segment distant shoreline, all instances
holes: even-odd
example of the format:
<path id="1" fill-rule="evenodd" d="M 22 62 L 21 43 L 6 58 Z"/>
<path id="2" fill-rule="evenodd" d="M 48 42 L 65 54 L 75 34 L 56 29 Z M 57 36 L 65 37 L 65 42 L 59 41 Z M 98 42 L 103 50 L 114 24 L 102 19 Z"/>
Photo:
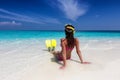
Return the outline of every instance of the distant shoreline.
<path id="1" fill-rule="evenodd" d="M 78 32 L 120 32 L 120 30 L 75 30 Z M 50 31 L 57 32 L 55 31 L 59 32 L 63 32 L 65 30 L 0 30 L 1 31 Z"/>

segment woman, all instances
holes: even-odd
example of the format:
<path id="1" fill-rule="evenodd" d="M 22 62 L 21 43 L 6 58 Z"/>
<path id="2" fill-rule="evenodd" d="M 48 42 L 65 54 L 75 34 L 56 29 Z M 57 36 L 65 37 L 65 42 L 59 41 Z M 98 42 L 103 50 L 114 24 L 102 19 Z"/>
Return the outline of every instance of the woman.
<path id="1" fill-rule="evenodd" d="M 85 64 L 89 62 L 83 62 L 83 61 L 80 49 L 79 48 L 79 41 L 76 37 L 75 39 L 74 36 L 75 30 L 73 26 L 68 24 L 68 25 L 65 26 L 65 32 L 66 38 L 62 38 L 61 41 L 61 46 L 62 50 L 59 52 L 60 51 L 54 52 L 53 53 L 56 57 L 58 60 L 63 61 L 63 66 L 60 68 L 65 68 L 66 66 L 66 60 L 71 58 L 71 53 L 74 47 L 76 47 L 76 51 L 78 55 L 81 62 L 81 63 L 85 63 Z"/>

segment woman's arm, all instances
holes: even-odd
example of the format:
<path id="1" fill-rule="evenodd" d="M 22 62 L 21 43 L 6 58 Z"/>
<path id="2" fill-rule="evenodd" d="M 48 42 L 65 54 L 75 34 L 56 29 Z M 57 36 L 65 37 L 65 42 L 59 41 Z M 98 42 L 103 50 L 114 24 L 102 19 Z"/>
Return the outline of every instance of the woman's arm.
<path id="1" fill-rule="evenodd" d="M 77 38 L 75 39 L 76 51 L 77 53 L 81 62 L 82 64 L 83 62 L 82 56 L 79 46 L 79 40 Z"/>
<path id="2" fill-rule="evenodd" d="M 61 40 L 61 44 L 62 50 L 63 62 L 63 66 L 61 67 L 65 67 L 66 65 L 66 54 L 65 43 L 62 38 Z"/>

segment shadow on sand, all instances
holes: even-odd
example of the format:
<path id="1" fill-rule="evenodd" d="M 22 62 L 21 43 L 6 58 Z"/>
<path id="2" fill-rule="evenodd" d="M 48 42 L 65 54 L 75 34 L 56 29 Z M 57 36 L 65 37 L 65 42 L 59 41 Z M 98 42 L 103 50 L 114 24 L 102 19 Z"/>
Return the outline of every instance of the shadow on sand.
<path id="1" fill-rule="evenodd" d="M 73 62 L 82 63 L 80 61 L 72 59 L 69 60 L 71 61 L 75 61 Z"/>
<path id="2" fill-rule="evenodd" d="M 51 58 L 51 62 L 54 62 L 60 65 L 64 65 L 55 57 L 54 53 L 53 56 L 53 58 Z M 47 50 L 49 49 L 43 49 L 43 51 L 46 51 L 50 53 L 51 54 L 53 53 L 51 53 Z"/>
<path id="3" fill-rule="evenodd" d="M 56 63 L 60 65 L 64 65 L 53 55 L 55 57 L 51 58 L 51 61 Z"/>

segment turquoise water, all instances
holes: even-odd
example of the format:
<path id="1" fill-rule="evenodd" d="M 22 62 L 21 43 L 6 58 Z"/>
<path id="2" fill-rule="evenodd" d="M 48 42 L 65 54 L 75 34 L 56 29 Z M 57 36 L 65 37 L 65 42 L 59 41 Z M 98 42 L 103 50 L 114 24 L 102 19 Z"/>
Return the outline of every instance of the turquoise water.
<path id="1" fill-rule="evenodd" d="M 60 38 L 65 37 L 64 31 L 0 31 L 0 40 L 7 40 L 22 39 L 35 39 L 33 38 L 37 39 L 36 38 L 40 39 L 45 38 Z M 86 31 L 78 31 L 75 33 L 75 37 L 82 38 L 112 38 L 110 39 L 115 38 L 116 38 L 120 39 L 120 32 L 116 31 L 118 32 L 112 31 L 105 31 L 107 32 L 103 31 L 98 31 L 100 32 L 94 31 L 93 32 L 91 31 L 86 32 L 88 31 L 84 32 Z"/>

